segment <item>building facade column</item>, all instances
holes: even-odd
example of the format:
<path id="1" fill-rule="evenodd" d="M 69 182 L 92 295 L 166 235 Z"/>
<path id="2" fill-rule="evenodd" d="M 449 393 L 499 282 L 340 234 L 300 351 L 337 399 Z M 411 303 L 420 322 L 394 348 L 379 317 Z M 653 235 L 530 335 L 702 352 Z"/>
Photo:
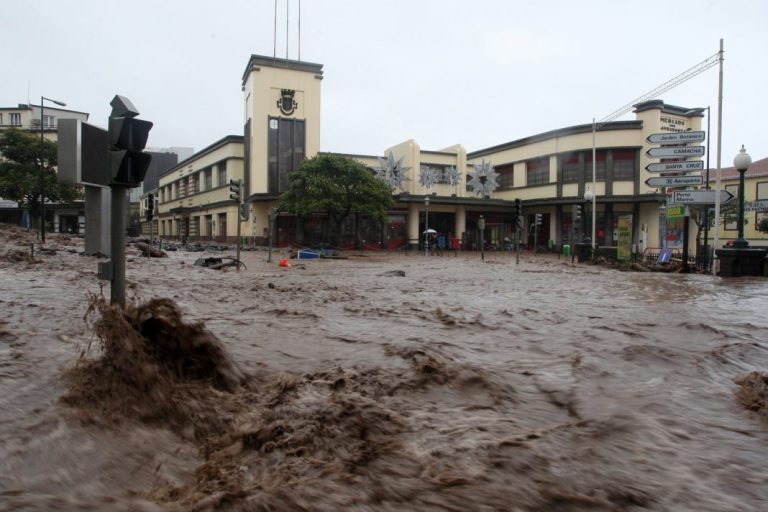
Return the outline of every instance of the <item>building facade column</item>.
<path id="1" fill-rule="evenodd" d="M 459 205 L 456 207 L 455 220 L 455 227 L 454 236 L 462 241 L 464 234 L 466 230 L 466 207 L 463 205 Z"/>
<path id="2" fill-rule="evenodd" d="M 412 202 L 409 206 L 409 209 L 407 231 L 408 243 L 410 248 L 418 248 L 419 241 L 420 205 Z"/>

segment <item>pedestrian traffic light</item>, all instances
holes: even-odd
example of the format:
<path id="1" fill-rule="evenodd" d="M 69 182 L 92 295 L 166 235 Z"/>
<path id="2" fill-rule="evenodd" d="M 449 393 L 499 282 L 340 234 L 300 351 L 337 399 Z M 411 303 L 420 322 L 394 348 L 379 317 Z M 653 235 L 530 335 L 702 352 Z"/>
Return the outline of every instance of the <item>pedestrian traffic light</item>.
<path id="1" fill-rule="evenodd" d="M 230 198 L 234 200 L 240 204 L 241 198 L 241 185 L 240 180 L 230 180 L 229 186 L 230 190 Z"/>
<path id="2" fill-rule="evenodd" d="M 581 205 L 573 205 L 573 209 L 572 213 L 573 223 L 574 227 L 579 226 L 581 221 L 582 214 L 581 209 Z"/>
<path id="3" fill-rule="evenodd" d="M 149 193 L 147 199 L 146 215 L 148 221 L 152 221 L 155 207 L 154 194 Z"/>
<path id="4" fill-rule="evenodd" d="M 542 214 L 540 213 L 536 213 L 535 216 L 535 224 L 536 226 L 540 226 L 542 223 Z"/>
<path id="5" fill-rule="evenodd" d="M 111 186 L 137 187 L 144 179 L 151 160 L 151 155 L 143 152 L 153 123 L 149 121 L 135 119 L 139 113 L 127 98 L 116 95 L 110 103 L 113 108 L 109 120 L 108 132 L 109 146 L 108 150 L 109 172 L 109 182 Z"/>

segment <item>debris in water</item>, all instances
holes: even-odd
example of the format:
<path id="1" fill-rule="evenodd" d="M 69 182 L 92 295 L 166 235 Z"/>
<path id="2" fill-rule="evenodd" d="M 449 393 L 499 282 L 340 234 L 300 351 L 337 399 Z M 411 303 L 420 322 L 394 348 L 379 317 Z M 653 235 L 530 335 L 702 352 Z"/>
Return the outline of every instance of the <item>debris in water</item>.
<path id="1" fill-rule="evenodd" d="M 217 398 L 222 394 L 238 391 L 246 382 L 246 376 L 230 359 L 221 342 L 200 323 L 185 323 L 177 305 L 171 299 L 154 299 L 137 306 L 128 305 L 125 310 L 108 304 L 103 297 L 92 297 L 86 318 L 95 311 L 101 316 L 92 325 L 101 345 L 101 356 L 95 359 L 84 357 L 67 374 L 71 390 L 61 399 L 67 404 L 80 407 L 89 421 L 118 423 L 124 420 L 136 420 L 164 425 L 179 432 L 192 422 L 198 436 L 221 429 L 226 415 L 220 414 Z"/>
<path id="2" fill-rule="evenodd" d="M 757 371 L 752 372 L 738 376 L 734 381 L 740 386 L 737 392 L 737 397 L 740 403 L 746 408 L 760 413 L 768 417 L 768 374 Z"/>

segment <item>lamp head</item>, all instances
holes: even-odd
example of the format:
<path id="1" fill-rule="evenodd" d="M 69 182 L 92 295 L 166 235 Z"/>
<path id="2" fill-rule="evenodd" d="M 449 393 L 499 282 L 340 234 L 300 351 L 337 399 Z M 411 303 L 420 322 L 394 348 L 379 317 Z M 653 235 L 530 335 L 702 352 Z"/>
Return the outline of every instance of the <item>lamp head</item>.
<path id="1" fill-rule="evenodd" d="M 592 200 L 594 196 L 591 190 L 587 190 L 584 195 L 584 199 L 587 201 L 591 201 Z"/>
<path id="2" fill-rule="evenodd" d="M 746 151 L 743 144 L 740 152 L 736 156 L 733 161 L 734 167 L 738 170 L 746 170 L 751 165 L 752 161 L 751 157 Z"/>
<path id="3" fill-rule="evenodd" d="M 428 208 L 430 201 L 429 196 L 425 196 L 424 201 L 425 206 L 427 206 Z"/>

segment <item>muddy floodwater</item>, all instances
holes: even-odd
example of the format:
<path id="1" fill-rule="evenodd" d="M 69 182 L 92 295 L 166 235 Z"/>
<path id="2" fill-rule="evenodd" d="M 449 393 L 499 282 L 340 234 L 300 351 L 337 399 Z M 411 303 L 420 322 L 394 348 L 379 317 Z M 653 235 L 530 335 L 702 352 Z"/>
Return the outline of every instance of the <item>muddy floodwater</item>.
<path id="1" fill-rule="evenodd" d="M 147 259 L 128 247 L 126 313 L 111 309 L 98 295 L 109 297 L 109 284 L 96 280 L 97 258 L 81 256 L 82 240 L 55 235 L 30 259 L 31 233 L 0 226 L 0 511 L 106 510 L 433 511 L 635 510 L 768 511 L 768 279 L 632 272 L 575 263 L 549 255 L 498 253 L 433 256 L 351 252 L 346 259 L 292 261 L 290 269 L 266 262 L 266 251 L 243 252 L 246 271 L 215 270 L 192 265 L 204 253 L 168 252 L 168 257 Z"/>

